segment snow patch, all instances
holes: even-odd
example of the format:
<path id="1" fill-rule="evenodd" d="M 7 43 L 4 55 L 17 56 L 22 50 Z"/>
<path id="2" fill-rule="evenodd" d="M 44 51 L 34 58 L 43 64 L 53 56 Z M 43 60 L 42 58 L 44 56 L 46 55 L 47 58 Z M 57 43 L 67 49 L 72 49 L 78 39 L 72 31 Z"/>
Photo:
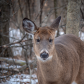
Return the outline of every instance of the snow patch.
<path id="1" fill-rule="evenodd" d="M 14 75 L 9 79 L 11 80 L 6 80 L 6 82 L 4 82 L 0 83 L 1 84 L 30 84 L 30 80 L 31 81 L 31 84 L 37 84 L 38 80 L 36 74 L 33 74 L 31 79 L 30 79 L 30 75 L 24 74 L 20 74 L 22 75 Z"/>

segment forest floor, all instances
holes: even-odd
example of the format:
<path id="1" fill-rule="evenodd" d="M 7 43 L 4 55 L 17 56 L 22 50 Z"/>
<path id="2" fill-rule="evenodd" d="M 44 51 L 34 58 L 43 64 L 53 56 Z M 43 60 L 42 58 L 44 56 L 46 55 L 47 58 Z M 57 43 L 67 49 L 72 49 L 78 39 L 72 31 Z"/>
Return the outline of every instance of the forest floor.
<path id="1" fill-rule="evenodd" d="M 20 74 L 22 75 L 17 74 L 12 76 L 11 76 L 5 79 L 1 79 L 3 80 L 0 79 L 2 81 L 0 84 L 37 84 L 38 81 L 37 78 L 36 74 L 32 74 L 31 78 L 30 79 L 30 75 L 26 74 Z"/>
<path id="2" fill-rule="evenodd" d="M 17 72 L 18 69 L 22 67 L 22 64 L 20 67 L 20 65 L 17 65 L 13 64 L 12 63 L 10 57 L 9 60 L 7 58 L 8 62 L 11 62 L 9 65 L 7 62 L 5 62 L 1 61 L 0 68 L 0 84 L 37 84 L 38 80 L 37 79 L 37 68 L 36 67 L 32 69 L 31 70 L 30 75 L 29 72 L 28 68 L 26 68 L 19 72 L 20 71 Z M 21 61 L 20 59 L 16 59 L 19 60 L 18 64 L 19 64 L 20 61 L 22 62 L 20 63 L 24 62 L 25 62 L 25 61 L 21 59 Z M 0 58 L 0 60 L 1 60 L 1 59 Z M 15 59 L 14 58 L 14 60 L 15 60 Z M 5 61 L 6 61 L 6 60 L 5 59 Z"/>

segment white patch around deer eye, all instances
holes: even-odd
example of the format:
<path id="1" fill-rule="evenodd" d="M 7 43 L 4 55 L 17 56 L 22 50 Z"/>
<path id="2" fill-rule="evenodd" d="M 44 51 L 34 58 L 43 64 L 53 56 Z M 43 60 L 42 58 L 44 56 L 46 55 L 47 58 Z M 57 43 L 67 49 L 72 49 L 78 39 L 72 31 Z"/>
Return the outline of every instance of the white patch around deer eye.
<path id="1" fill-rule="evenodd" d="M 50 56 L 44 60 L 44 58 L 43 60 L 40 56 L 36 56 L 39 61 L 44 62 L 50 61 L 52 58 L 52 56 Z"/>
<path id="2" fill-rule="evenodd" d="M 72 83 L 73 84 L 77 84 L 74 80 Z"/>

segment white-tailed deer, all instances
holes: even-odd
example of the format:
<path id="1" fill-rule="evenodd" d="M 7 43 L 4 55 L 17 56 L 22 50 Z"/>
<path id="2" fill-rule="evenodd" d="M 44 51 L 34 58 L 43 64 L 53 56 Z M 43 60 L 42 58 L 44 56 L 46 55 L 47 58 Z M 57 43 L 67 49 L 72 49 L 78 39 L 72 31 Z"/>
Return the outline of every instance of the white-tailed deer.
<path id="1" fill-rule="evenodd" d="M 23 19 L 23 24 L 22 22 L 23 26 L 24 30 L 25 30 L 30 33 L 34 35 L 33 40 L 33 45 L 35 54 L 37 58 L 37 68 L 38 80 L 38 84 L 84 84 L 84 45 L 83 41 L 79 40 L 81 39 L 73 35 L 67 35 L 67 34 L 60 36 L 56 38 L 55 37 L 55 32 L 58 28 L 61 17 L 60 15 L 59 17 L 55 19 L 55 20 L 51 25 L 50 27 L 42 27 L 38 28 L 33 21 L 30 20 L 26 18 Z"/>

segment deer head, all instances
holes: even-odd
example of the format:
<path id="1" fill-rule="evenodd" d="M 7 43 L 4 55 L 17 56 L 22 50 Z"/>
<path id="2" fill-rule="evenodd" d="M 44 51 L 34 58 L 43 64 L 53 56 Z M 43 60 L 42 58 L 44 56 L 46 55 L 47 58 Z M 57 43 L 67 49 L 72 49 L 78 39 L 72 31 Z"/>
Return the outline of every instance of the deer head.
<path id="1" fill-rule="evenodd" d="M 36 26 L 34 22 L 26 18 L 24 18 L 22 23 L 24 30 L 28 32 L 29 33 L 33 34 L 34 36 L 33 41 L 34 45 L 33 43 L 35 54 L 37 58 L 38 59 L 42 61 L 44 61 L 48 60 L 52 58 L 55 44 L 54 43 L 55 36 L 55 32 L 58 28 L 61 17 L 60 15 L 59 17 L 57 17 L 49 27 L 40 27 L 40 28 Z"/>

